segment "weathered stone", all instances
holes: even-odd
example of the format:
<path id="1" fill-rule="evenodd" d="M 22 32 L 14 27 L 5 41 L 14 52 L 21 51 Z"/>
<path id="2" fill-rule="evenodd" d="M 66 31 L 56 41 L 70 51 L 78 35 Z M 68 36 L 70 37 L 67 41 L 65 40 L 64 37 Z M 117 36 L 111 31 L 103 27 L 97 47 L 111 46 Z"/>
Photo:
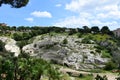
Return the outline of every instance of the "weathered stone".
<path id="1" fill-rule="evenodd" d="M 42 36 L 42 40 L 41 37 L 41 36 L 36 37 L 36 39 L 32 42 L 34 43 L 24 46 L 22 50 L 26 52 L 27 53 L 28 53 L 32 56 L 40 57 L 46 60 L 50 60 L 56 63 L 65 65 L 69 67 L 71 67 L 75 69 L 93 69 L 97 67 L 93 64 L 100 65 L 98 66 L 105 64 L 109 60 L 105 58 L 101 58 L 101 54 L 99 53 L 92 54 L 91 51 L 95 52 L 95 48 L 93 47 L 97 44 L 86 44 L 80 43 L 81 41 L 82 40 L 82 39 L 74 37 L 75 36 L 66 36 L 60 35 L 56 36 L 58 35 L 53 36 L 45 35 L 47 36 Z M 65 38 L 69 41 L 68 42 L 67 44 L 62 44 L 62 43 Z M 49 46 L 51 48 L 45 48 L 45 46 Z M 75 41 L 80 41 L 80 42 L 78 43 Z"/>
<path id="2" fill-rule="evenodd" d="M 5 49 L 10 52 L 14 53 L 14 56 L 18 56 L 20 53 L 20 48 L 16 45 L 16 41 L 10 38 L 6 37 L 0 37 L 0 40 L 5 43 Z"/>

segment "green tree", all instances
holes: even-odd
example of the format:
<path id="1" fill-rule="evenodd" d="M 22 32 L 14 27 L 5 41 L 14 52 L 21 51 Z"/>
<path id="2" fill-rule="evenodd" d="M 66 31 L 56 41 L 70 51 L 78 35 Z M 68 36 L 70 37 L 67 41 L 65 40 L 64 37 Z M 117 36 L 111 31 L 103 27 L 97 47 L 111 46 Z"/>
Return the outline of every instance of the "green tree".
<path id="1" fill-rule="evenodd" d="M 32 37 L 31 36 L 29 33 L 23 32 L 25 33 L 22 33 L 23 40 L 27 40 Z"/>
<path id="2" fill-rule="evenodd" d="M 28 40 L 20 40 L 22 41 L 18 41 L 17 44 L 20 48 L 20 49 L 24 48 L 22 47 L 26 45 L 29 43 Z"/>
<path id="3" fill-rule="evenodd" d="M 13 39 L 15 39 L 17 41 L 23 40 L 23 38 L 22 34 L 16 33 L 13 34 Z"/>
<path id="4" fill-rule="evenodd" d="M 87 26 L 83 26 L 83 29 L 84 33 L 89 33 L 90 31 L 89 27 Z"/>
<path id="5" fill-rule="evenodd" d="M 15 57 L 9 53 L 9 56 L 0 58 L 0 80 L 41 80 L 41 78 L 43 75 L 48 77 L 49 79 L 53 80 L 57 79 L 58 80 L 59 78 L 59 74 L 61 74 L 46 61 L 42 59 L 38 58 L 35 58 L 31 57 L 25 53 L 22 52 L 18 57 Z"/>
<path id="6" fill-rule="evenodd" d="M 94 33 L 99 33 L 100 31 L 98 26 L 94 26 L 91 28 L 91 32 Z"/>
<path id="7" fill-rule="evenodd" d="M 110 28 L 109 30 L 108 26 L 103 26 L 101 30 L 101 33 L 106 34 L 110 33 Z"/>
<path id="8" fill-rule="evenodd" d="M 16 26 L 12 26 L 11 29 L 11 30 L 16 31 L 17 27 L 16 29 Z"/>
<path id="9" fill-rule="evenodd" d="M 0 6 L 2 6 L 2 4 L 8 4 L 12 6 L 14 8 L 20 8 L 26 6 L 28 4 L 29 0 L 0 0 Z"/>

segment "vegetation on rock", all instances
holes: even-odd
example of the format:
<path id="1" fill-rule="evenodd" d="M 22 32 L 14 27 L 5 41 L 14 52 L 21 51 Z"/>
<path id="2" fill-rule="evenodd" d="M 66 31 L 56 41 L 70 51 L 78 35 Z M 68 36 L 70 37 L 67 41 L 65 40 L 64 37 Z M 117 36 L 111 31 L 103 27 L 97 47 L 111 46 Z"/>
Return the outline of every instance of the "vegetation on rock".
<path id="1" fill-rule="evenodd" d="M 32 57 L 27 54 L 23 54 L 21 53 L 17 58 L 13 56 L 13 54 L 6 51 L 5 52 L 5 47 L 6 43 L 3 43 L 0 39 L 0 53 L 1 55 L 0 60 L 0 64 L 1 70 L 0 68 L 1 79 L 7 79 L 11 80 L 17 78 L 24 80 L 25 79 L 31 80 L 35 79 L 37 80 L 43 77 L 47 77 L 47 78 L 52 80 L 58 79 L 60 78 L 60 74 L 58 70 L 57 71 L 55 67 L 54 69 L 49 62 L 43 60 L 43 59 L 48 60 L 54 61 L 58 64 L 67 65 L 68 67 L 72 66 L 72 68 L 77 69 L 83 68 L 82 67 L 82 66 L 86 69 L 92 68 L 93 64 L 95 68 L 100 68 L 102 67 L 98 65 L 100 64 L 105 65 L 103 69 L 108 70 L 116 69 L 120 67 L 120 58 L 119 60 L 120 55 L 119 52 L 120 52 L 119 48 L 120 46 L 119 39 L 114 36 L 113 32 L 109 30 L 108 26 L 103 26 L 100 30 L 98 26 L 94 26 L 90 28 L 87 26 L 83 26 L 83 28 L 76 28 L 78 29 L 70 28 L 61 28 L 53 26 L 47 27 L 40 27 L 36 26 L 32 27 L 19 26 L 21 27 L 0 26 L 0 35 L 12 38 L 17 41 L 16 46 L 17 44 L 20 48 L 22 53 L 23 48 L 27 46 L 26 51 L 31 54 L 37 56 Z M 63 61 L 60 60 L 65 60 L 64 63 L 59 63 Z M 108 59 L 109 62 L 108 62 L 104 59 Z M 90 65 L 85 65 L 85 64 L 89 64 Z"/>

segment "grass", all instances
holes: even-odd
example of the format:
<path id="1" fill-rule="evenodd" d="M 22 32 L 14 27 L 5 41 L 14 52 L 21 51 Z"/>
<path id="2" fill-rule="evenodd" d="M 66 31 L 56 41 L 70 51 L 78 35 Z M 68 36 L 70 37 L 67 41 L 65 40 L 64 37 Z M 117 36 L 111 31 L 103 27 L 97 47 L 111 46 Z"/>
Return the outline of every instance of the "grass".
<path id="1" fill-rule="evenodd" d="M 64 80 L 71 80 L 70 76 L 68 74 L 64 74 L 61 79 Z"/>
<path id="2" fill-rule="evenodd" d="M 84 76 L 80 78 L 79 77 L 75 77 L 75 80 L 93 80 L 93 76 L 91 75 L 86 75 L 88 76 Z"/>
<path id="3" fill-rule="evenodd" d="M 48 34 L 52 36 L 59 35 L 67 35 L 69 34 L 65 32 L 61 33 L 51 32 Z"/>
<path id="4" fill-rule="evenodd" d="M 67 74 L 64 74 L 61 79 L 62 80 L 93 80 L 93 76 L 91 75 L 87 75 L 80 77 L 72 77 Z"/>
<path id="5" fill-rule="evenodd" d="M 106 50 L 102 50 L 102 56 L 100 57 L 105 58 L 110 58 L 111 57 L 110 52 L 109 54 Z"/>
<path id="6" fill-rule="evenodd" d="M 100 42 L 100 41 L 104 41 L 112 37 L 108 36 L 110 35 L 104 34 L 95 34 L 87 33 L 89 34 L 84 34 L 83 33 L 82 38 L 87 38 Z"/>

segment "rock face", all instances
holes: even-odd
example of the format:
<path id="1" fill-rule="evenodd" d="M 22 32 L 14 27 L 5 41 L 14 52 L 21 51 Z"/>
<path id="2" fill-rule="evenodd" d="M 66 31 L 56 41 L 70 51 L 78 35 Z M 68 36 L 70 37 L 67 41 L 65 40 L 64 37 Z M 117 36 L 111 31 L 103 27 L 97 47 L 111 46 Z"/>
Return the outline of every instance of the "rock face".
<path id="1" fill-rule="evenodd" d="M 5 49 L 9 52 L 10 52 L 14 53 L 14 57 L 15 55 L 17 57 L 20 53 L 20 48 L 16 45 L 16 41 L 10 38 L 6 37 L 0 37 L 0 40 L 5 43 Z"/>
<path id="2" fill-rule="evenodd" d="M 101 57 L 101 53 L 96 52 L 96 48 L 93 47 L 97 45 L 95 44 L 85 44 L 81 42 L 83 40 L 80 38 L 75 37 L 77 36 L 70 36 L 56 35 L 52 36 L 46 35 L 44 36 L 39 36 L 34 39 L 33 43 L 30 44 L 23 47 L 22 50 L 27 53 L 31 55 L 31 56 L 40 57 L 46 60 L 50 60 L 56 63 L 57 63 L 71 67 L 75 69 L 91 69 L 98 68 L 102 66 L 103 67 L 108 60 L 107 58 L 103 58 Z M 63 45 L 63 40 L 66 39 L 67 39 L 68 43 L 64 44 Z"/>

